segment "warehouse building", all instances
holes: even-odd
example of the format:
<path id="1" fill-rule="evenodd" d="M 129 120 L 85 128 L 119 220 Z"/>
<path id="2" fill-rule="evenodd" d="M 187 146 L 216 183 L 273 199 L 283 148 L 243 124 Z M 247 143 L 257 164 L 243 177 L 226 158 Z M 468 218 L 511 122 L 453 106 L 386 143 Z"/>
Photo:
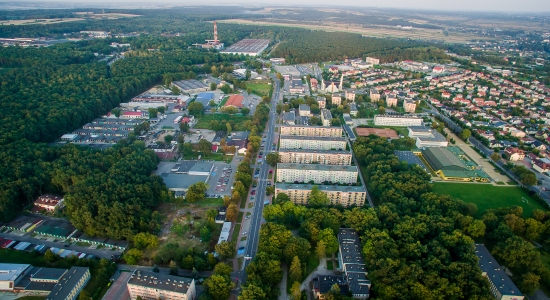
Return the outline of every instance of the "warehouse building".
<path id="1" fill-rule="evenodd" d="M 242 55 L 257 56 L 259 55 L 269 46 L 270 40 L 264 39 L 243 39 L 220 52 L 222 53 Z"/>
<path id="2" fill-rule="evenodd" d="M 308 183 L 312 182 L 316 184 L 321 184 L 326 182 L 330 183 L 349 184 L 353 184 L 357 183 L 358 170 L 356 166 L 346 166 L 328 165 L 310 164 L 278 163 L 276 172 L 277 178 L 277 182 L 296 183 Z"/>
<path id="3" fill-rule="evenodd" d="M 352 160 L 352 156 L 351 152 L 347 151 L 337 150 L 315 150 L 293 149 L 279 149 L 280 161 L 282 163 L 292 163 L 309 164 L 314 163 L 318 164 L 339 165 L 351 165 Z"/>
<path id="4" fill-rule="evenodd" d="M 81 290 L 86 286 L 90 279 L 91 275 L 88 267 L 76 267 L 72 266 L 69 270 L 56 284 L 53 289 L 50 293 L 46 298 L 46 300 L 73 300 L 77 298 Z"/>
<path id="5" fill-rule="evenodd" d="M 476 169 L 472 166 L 468 166 L 452 152 L 446 148 L 438 147 L 430 147 L 422 150 L 421 152 L 422 156 L 428 163 L 435 173 L 445 180 L 456 181 L 475 181 L 488 182 L 488 176 L 482 170 Z"/>
<path id="6" fill-rule="evenodd" d="M 127 287 L 131 299 L 136 299 L 138 296 L 143 299 L 166 299 L 189 300 L 193 300 L 196 298 L 195 279 L 162 274 L 145 271 L 135 270 L 127 282 Z"/>
<path id="7" fill-rule="evenodd" d="M 428 127 L 422 126 L 412 126 L 408 128 L 410 138 L 417 139 L 415 144 L 417 148 L 421 149 L 425 147 L 447 147 L 448 143 L 447 139 L 441 134 L 434 129 Z"/>
<path id="8" fill-rule="evenodd" d="M 393 126 L 400 127 L 419 126 L 423 126 L 423 119 L 419 117 L 412 116 L 390 115 L 376 115 L 374 119 L 374 126 Z"/>
<path id="9" fill-rule="evenodd" d="M 307 136 L 330 137 L 342 137 L 342 127 L 313 126 L 291 125 L 282 125 L 280 128 L 280 134 L 283 135 Z"/>
<path id="10" fill-rule="evenodd" d="M 345 207 L 352 206 L 352 205 L 363 206 L 366 198 L 366 191 L 364 187 L 360 186 L 348 186 L 326 185 L 316 185 L 320 190 L 328 196 L 331 205 L 341 205 Z M 289 196 L 290 200 L 296 204 L 304 205 L 308 205 L 308 198 L 312 190 L 315 185 L 307 184 L 299 184 L 279 183 L 276 184 L 275 193 L 276 197 L 279 193 L 283 193 Z"/>
<path id="11" fill-rule="evenodd" d="M 281 135 L 279 145 L 283 149 L 294 149 L 317 150 L 342 150 L 346 149 L 346 137 L 330 137 L 308 136 L 299 136 Z"/>
<path id="12" fill-rule="evenodd" d="M 201 92 L 206 92 L 209 90 L 209 86 L 208 86 L 204 83 L 198 80 L 192 79 L 191 80 L 187 80 L 173 81 L 170 86 L 175 86 L 183 93 L 189 94 L 193 94 Z"/>

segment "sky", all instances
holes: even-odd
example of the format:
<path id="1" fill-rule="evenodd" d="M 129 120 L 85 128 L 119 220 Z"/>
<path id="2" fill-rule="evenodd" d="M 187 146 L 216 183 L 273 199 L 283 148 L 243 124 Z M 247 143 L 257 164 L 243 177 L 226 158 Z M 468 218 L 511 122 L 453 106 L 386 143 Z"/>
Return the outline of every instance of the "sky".
<path id="1" fill-rule="evenodd" d="M 184 6 L 187 5 L 233 5 L 278 6 L 285 5 L 316 6 L 357 6 L 379 8 L 393 8 L 427 10 L 459 11 L 510 12 L 550 12 L 550 0 L 411 0 L 340 0 L 336 1 L 332 0 L 279 0 L 275 1 L 259 0 L 230 0 L 226 1 L 220 0 L 158 0 L 154 1 L 132 0 L 121 0 L 109 1 L 101 0 L 97 1 L 83 0 L 29 0 L 33 2 L 49 3 L 58 2 L 76 4 L 94 3 L 93 7 L 105 2 L 110 7 L 118 5 L 125 6 L 135 4 L 172 4 Z"/>

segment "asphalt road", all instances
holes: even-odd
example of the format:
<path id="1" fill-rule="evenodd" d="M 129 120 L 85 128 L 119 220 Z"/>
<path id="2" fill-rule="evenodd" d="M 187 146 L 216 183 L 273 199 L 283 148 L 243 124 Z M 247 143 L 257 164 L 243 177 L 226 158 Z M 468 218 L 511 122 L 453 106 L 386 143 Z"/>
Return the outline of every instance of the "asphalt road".
<path id="1" fill-rule="evenodd" d="M 243 229 L 243 231 L 248 231 L 247 243 L 245 247 L 245 257 L 250 257 L 243 265 L 243 269 L 239 272 L 237 277 L 242 286 L 246 280 L 245 270 L 257 253 L 257 251 L 259 240 L 259 234 L 263 218 L 263 214 L 264 202 L 266 199 L 265 191 L 267 186 L 269 165 L 265 162 L 265 158 L 260 165 L 260 171 L 258 179 L 258 183 L 255 204 L 249 228 L 247 230 Z M 279 81 L 275 79 L 274 81 L 274 90 L 271 105 L 271 109 L 265 132 L 266 135 L 264 155 L 272 151 L 271 146 L 274 140 L 275 133 L 276 105 L 278 103 L 280 95 L 279 85 Z"/>

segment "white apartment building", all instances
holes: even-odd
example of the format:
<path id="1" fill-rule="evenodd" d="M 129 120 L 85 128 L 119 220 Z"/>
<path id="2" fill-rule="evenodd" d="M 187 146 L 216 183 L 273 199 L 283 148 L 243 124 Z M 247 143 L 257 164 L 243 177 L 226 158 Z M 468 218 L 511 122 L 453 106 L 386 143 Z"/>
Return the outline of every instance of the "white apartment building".
<path id="1" fill-rule="evenodd" d="M 355 100 L 356 95 L 354 91 L 346 91 L 345 93 L 345 97 L 349 104 L 349 102 L 354 102 Z"/>
<path id="2" fill-rule="evenodd" d="M 312 182 L 316 184 L 321 184 L 325 182 L 330 182 L 344 184 L 353 184 L 357 183 L 358 170 L 356 166 L 343 166 L 331 165 L 307 164 L 279 163 L 277 166 L 277 182 L 294 183 L 296 182 L 301 183 L 307 183 Z"/>
<path id="3" fill-rule="evenodd" d="M 332 101 L 331 101 L 333 105 L 340 105 L 342 101 L 342 99 L 341 94 L 333 94 L 332 97 Z"/>
<path id="4" fill-rule="evenodd" d="M 405 100 L 403 103 L 403 107 L 405 111 L 405 112 L 410 113 L 414 113 L 416 109 L 416 102 L 412 100 Z"/>
<path id="5" fill-rule="evenodd" d="M 351 152 L 347 151 L 321 150 L 313 150 L 291 149 L 279 149 L 280 161 L 282 163 L 291 163 L 308 164 L 315 163 L 319 164 L 336 165 L 351 165 L 352 160 L 352 156 Z"/>
<path id="6" fill-rule="evenodd" d="M 195 283 L 194 279 L 174 276 L 145 271 L 136 270 L 131 276 L 127 283 L 127 287 L 131 299 L 136 299 L 138 296 L 145 300 L 161 299 L 184 300 L 193 300 L 196 298 Z"/>
<path id="7" fill-rule="evenodd" d="M 392 126 L 401 127 L 418 126 L 422 126 L 423 122 L 423 119 L 419 117 L 411 116 L 389 115 L 375 115 L 374 122 L 375 126 Z"/>
<path id="8" fill-rule="evenodd" d="M 330 126 L 332 121 L 332 117 L 331 112 L 327 109 L 322 109 L 321 112 L 321 119 L 324 127 L 325 126 Z"/>
<path id="9" fill-rule="evenodd" d="M 341 137 L 343 133 L 342 127 L 311 126 L 293 125 L 282 125 L 280 128 L 280 134 L 283 135 L 309 136 L 330 137 Z"/>
<path id="10" fill-rule="evenodd" d="M 281 135 L 279 143 L 281 149 L 293 149 L 316 150 L 342 150 L 346 149 L 346 137 L 321 137 L 299 136 L 295 136 Z"/>
<path id="11" fill-rule="evenodd" d="M 328 196 L 331 205 L 340 205 L 347 207 L 352 205 L 363 206 L 366 198 L 366 190 L 361 186 L 346 186 L 324 185 L 318 185 L 319 190 L 326 194 Z M 296 204 L 304 205 L 308 205 L 308 198 L 314 185 L 306 184 L 297 184 L 277 183 L 275 190 L 275 195 L 283 193 L 289 196 L 290 200 Z"/>
<path id="12" fill-rule="evenodd" d="M 326 107 L 326 98 L 324 97 L 317 97 L 317 99 L 316 99 L 320 109 L 322 109 Z"/>

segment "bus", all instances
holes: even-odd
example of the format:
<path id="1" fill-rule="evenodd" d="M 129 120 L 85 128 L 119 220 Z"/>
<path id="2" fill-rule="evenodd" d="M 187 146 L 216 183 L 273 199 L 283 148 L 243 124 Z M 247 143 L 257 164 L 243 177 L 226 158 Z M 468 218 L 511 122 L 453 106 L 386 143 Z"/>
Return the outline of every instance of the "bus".
<path id="1" fill-rule="evenodd" d="M 178 123 L 184 118 L 182 116 L 178 116 L 174 121 L 174 123 Z"/>

